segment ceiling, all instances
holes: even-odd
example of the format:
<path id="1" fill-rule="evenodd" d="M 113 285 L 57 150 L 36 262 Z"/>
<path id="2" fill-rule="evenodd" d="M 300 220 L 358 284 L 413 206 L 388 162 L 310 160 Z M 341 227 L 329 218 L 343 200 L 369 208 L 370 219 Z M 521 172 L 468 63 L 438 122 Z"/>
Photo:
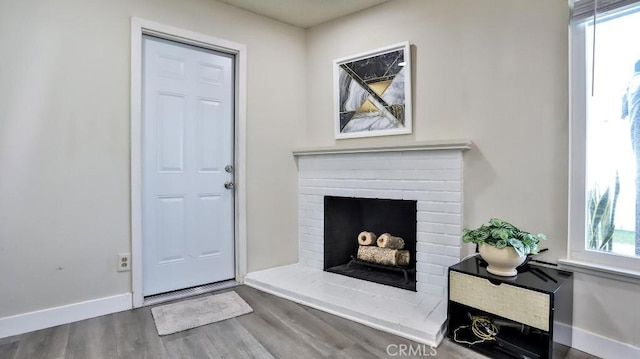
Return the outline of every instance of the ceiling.
<path id="1" fill-rule="evenodd" d="M 304 28 L 310 27 L 344 16 L 363 10 L 391 0 L 218 0 L 224 3 L 281 21 L 289 24 Z"/>

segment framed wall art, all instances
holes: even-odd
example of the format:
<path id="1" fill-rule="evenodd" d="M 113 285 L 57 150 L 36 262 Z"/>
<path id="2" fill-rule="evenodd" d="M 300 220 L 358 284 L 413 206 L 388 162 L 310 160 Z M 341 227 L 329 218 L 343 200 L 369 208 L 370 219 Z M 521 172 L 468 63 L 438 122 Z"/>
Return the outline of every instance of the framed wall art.
<path id="1" fill-rule="evenodd" d="M 411 78 L 410 46 L 408 42 L 403 42 L 360 54 L 334 60 L 335 134 L 336 139 L 407 134 L 412 133 Z"/>

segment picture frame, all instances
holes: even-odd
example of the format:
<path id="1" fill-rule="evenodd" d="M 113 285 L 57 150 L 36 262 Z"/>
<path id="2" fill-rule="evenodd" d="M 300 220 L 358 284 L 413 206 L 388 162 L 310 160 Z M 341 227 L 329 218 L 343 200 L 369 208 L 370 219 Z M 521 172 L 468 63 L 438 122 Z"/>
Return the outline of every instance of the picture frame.
<path id="1" fill-rule="evenodd" d="M 412 134 L 411 54 L 409 41 L 406 41 L 362 53 L 334 60 L 334 114 L 335 138 L 340 139 L 407 134 Z"/>

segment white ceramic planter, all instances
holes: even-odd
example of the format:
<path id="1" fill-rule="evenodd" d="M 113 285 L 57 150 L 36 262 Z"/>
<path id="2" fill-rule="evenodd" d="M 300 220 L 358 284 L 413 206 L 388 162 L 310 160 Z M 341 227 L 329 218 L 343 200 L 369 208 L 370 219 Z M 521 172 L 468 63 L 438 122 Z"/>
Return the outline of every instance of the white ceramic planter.
<path id="1" fill-rule="evenodd" d="M 482 243 L 479 247 L 480 256 L 488 263 L 487 271 L 492 274 L 500 276 L 514 276 L 518 274 L 516 268 L 523 263 L 526 257 L 520 257 L 512 247 L 508 246 L 504 248 L 497 248 L 491 245 Z"/>

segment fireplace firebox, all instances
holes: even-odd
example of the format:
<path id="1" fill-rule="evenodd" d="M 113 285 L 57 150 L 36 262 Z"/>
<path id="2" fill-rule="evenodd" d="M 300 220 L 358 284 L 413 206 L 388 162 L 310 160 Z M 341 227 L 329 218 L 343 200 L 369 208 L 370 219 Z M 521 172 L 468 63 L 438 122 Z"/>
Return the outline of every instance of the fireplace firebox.
<path id="1" fill-rule="evenodd" d="M 409 200 L 378 199 L 325 196 L 324 201 L 324 270 L 356 278 L 413 291 L 416 291 L 416 226 L 417 201 Z M 410 255 L 409 265 L 402 267 L 378 265 L 372 265 L 355 260 L 359 248 L 358 234 L 363 231 L 375 232 L 377 236 L 385 232 L 403 238 L 405 243 L 404 250 L 408 250 Z"/>

